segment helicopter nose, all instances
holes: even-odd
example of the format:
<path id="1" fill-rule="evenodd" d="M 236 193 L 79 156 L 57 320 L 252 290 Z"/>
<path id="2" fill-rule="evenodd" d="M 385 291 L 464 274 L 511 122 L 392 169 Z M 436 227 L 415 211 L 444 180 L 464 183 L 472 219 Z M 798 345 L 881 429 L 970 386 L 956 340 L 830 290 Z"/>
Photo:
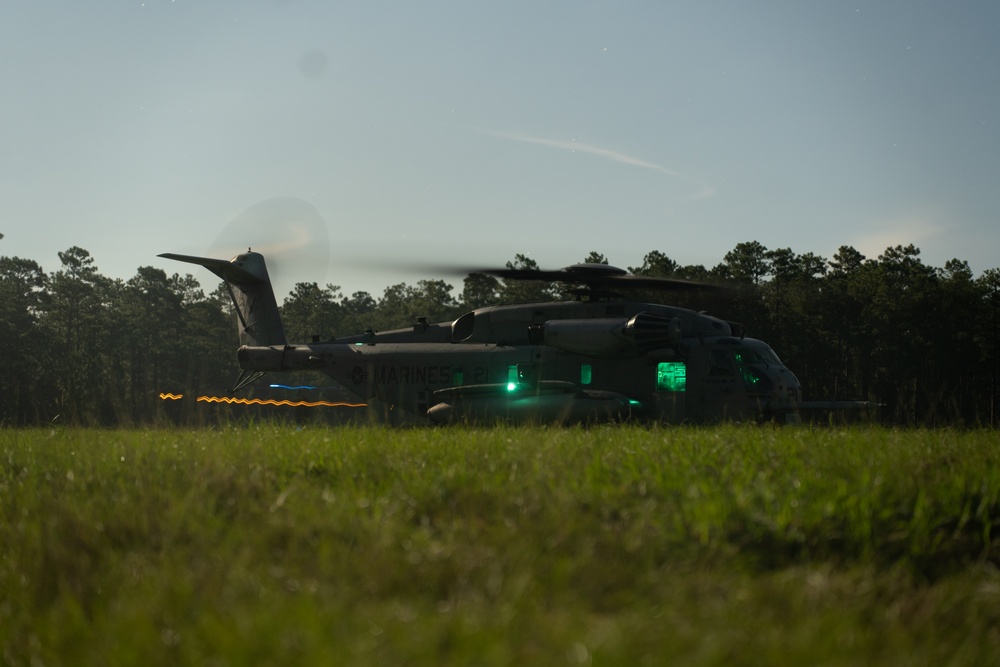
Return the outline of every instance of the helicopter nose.
<path id="1" fill-rule="evenodd" d="M 792 402 L 798 402 L 801 397 L 801 386 L 795 375 L 791 371 L 786 368 L 779 368 L 776 374 L 774 392 L 777 398 L 780 400 Z"/>

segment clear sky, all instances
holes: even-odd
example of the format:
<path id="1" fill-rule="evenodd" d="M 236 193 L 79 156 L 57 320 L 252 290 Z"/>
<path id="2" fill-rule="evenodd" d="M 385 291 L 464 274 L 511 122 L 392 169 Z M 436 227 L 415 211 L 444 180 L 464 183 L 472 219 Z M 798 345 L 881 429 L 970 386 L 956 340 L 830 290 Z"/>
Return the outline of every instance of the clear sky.
<path id="1" fill-rule="evenodd" d="M 682 264 L 716 265 L 740 241 L 830 256 L 844 244 L 875 258 L 889 245 L 915 243 L 929 265 L 966 259 L 976 273 L 1000 266 L 1000 38 L 1000 2 L 963 2 L 677 1 L 599 2 L 329 2 L 317 0 L 165 0 L 84 2 L 38 0 L 3 3 L 0 18 L 0 253 L 38 260 L 49 271 L 59 268 L 57 253 L 77 244 L 91 252 L 102 274 L 127 280 L 144 264 L 194 275 L 210 290 L 217 281 L 204 270 L 159 259 L 158 252 L 227 255 L 247 245 L 266 252 L 280 299 L 299 280 L 380 294 L 391 283 L 437 277 L 433 272 L 393 271 L 394 262 L 499 266 L 523 252 L 548 269 L 578 262 L 594 249 L 621 267 L 640 265 L 646 252 L 658 249 Z"/>

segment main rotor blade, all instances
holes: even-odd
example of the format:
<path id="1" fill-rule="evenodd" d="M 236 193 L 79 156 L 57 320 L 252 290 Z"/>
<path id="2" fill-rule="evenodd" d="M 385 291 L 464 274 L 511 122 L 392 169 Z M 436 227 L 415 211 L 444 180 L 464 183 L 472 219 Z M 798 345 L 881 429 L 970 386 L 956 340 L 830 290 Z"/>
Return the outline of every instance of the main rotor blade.
<path id="1" fill-rule="evenodd" d="M 571 285 L 578 285 L 597 290 L 651 289 L 667 291 L 688 290 L 714 290 L 725 289 L 724 285 L 676 278 L 633 275 L 617 267 L 600 264 L 578 264 L 556 270 L 490 267 L 406 261 L 386 263 L 385 267 L 412 273 L 433 274 L 438 276 L 463 277 L 474 274 L 482 274 L 513 281 L 533 281 Z M 347 263 L 361 264 L 356 259 Z"/>
<path id="2" fill-rule="evenodd" d="M 499 269 L 482 269 L 473 271 L 511 280 L 552 282 L 573 285 L 581 285 L 597 289 L 642 289 L 675 290 L 720 289 L 720 285 L 674 278 L 642 276 L 627 273 L 615 267 L 610 267 L 604 272 L 591 269 L 590 265 L 576 265 L 559 270 Z"/>

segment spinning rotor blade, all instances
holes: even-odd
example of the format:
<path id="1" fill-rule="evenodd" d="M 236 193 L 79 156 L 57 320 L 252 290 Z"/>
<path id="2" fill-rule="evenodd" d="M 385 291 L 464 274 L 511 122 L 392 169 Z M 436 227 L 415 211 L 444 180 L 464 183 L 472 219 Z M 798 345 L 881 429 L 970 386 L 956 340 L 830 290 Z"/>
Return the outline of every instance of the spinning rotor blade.
<path id="1" fill-rule="evenodd" d="M 490 269 L 475 271 L 502 278 L 513 280 L 529 280 L 577 285 L 583 285 L 592 289 L 647 289 L 670 290 L 719 289 L 719 285 L 678 279 L 633 275 L 620 268 L 601 264 L 577 264 L 558 270 L 500 269 Z"/>
<path id="2" fill-rule="evenodd" d="M 278 301 L 291 292 L 294 285 L 299 282 L 324 284 L 330 265 L 330 238 L 325 220 L 314 207 L 303 200 L 293 197 L 274 197 L 260 202 L 244 210 L 225 226 L 207 249 L 199 245 L 182 248 L 191 254 L 167 254 L 167 258 L 199 264 L 224 279 L 230 259 L 250 249 L 265 256 L 268 263 L 270 278 Z M 201 256 L 219 259 L 216 264 L 210 265 L 201 260 Z"/>
<path id="3" fill-rule="evenodd" d="M 712 290 L 725 289 L 721 285 L 675 278 L 644 276 L 631 274 L 620 268 L 603 264 L 576 264 L 557 270 L 545 270 L 514 268 L 496 268 L 445 266 L 430 267 L 425 265 L 418 268 L 426 272 L 435 271 L 441 274 L 463 277 L 472 274 L 485 274 L 506 280 L 547 282 L 581 286 L 598 291 L 636 289 L 649 289 L 667 291 L 690 290 Z M 407 265 L 406 269 L 415 270 L 419 267 Z"/>
<path id="4" fill-rule="evenodd" d="M 285 264 L 299 268 L 311 275 L 313 280 L 324 277 L 329 267 L 329 235 L 325 221 L 315 208 L 303 200 L 293 197 L 275 197 L 261 201 L 241 212 L 218 234 L 206 254 L 213 257 L 232 257 L 250 248 L 264 255 L 275 266 Z"/>

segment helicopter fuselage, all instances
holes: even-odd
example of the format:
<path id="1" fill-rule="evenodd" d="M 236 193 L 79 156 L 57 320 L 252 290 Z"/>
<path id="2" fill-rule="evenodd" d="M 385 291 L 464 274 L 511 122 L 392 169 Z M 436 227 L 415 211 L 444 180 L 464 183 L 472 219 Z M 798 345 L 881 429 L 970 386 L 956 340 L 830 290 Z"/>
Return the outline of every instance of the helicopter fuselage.
<path id="1" fill-rule="evenodd" d="M 409 328 L 355 335 L 299 345 L 242 346 L 237 357 L 244 371 L 287 371 L 308 369 L 322 371 L 362 399 L 377 402 L 436 423 L 490 419 L 549 422 L 584 421 L 635 417 L 675 423 L 685 422 L 708 423 L 727 420 L 791 419 L 802 396 L 799 382 L 764 342 L 742 336 L 741 326 L 687 309 L 648 303 L 599 301 L 542 303 L 479 308 L 451 322 L 429 324 L 421 320 Z"/>

